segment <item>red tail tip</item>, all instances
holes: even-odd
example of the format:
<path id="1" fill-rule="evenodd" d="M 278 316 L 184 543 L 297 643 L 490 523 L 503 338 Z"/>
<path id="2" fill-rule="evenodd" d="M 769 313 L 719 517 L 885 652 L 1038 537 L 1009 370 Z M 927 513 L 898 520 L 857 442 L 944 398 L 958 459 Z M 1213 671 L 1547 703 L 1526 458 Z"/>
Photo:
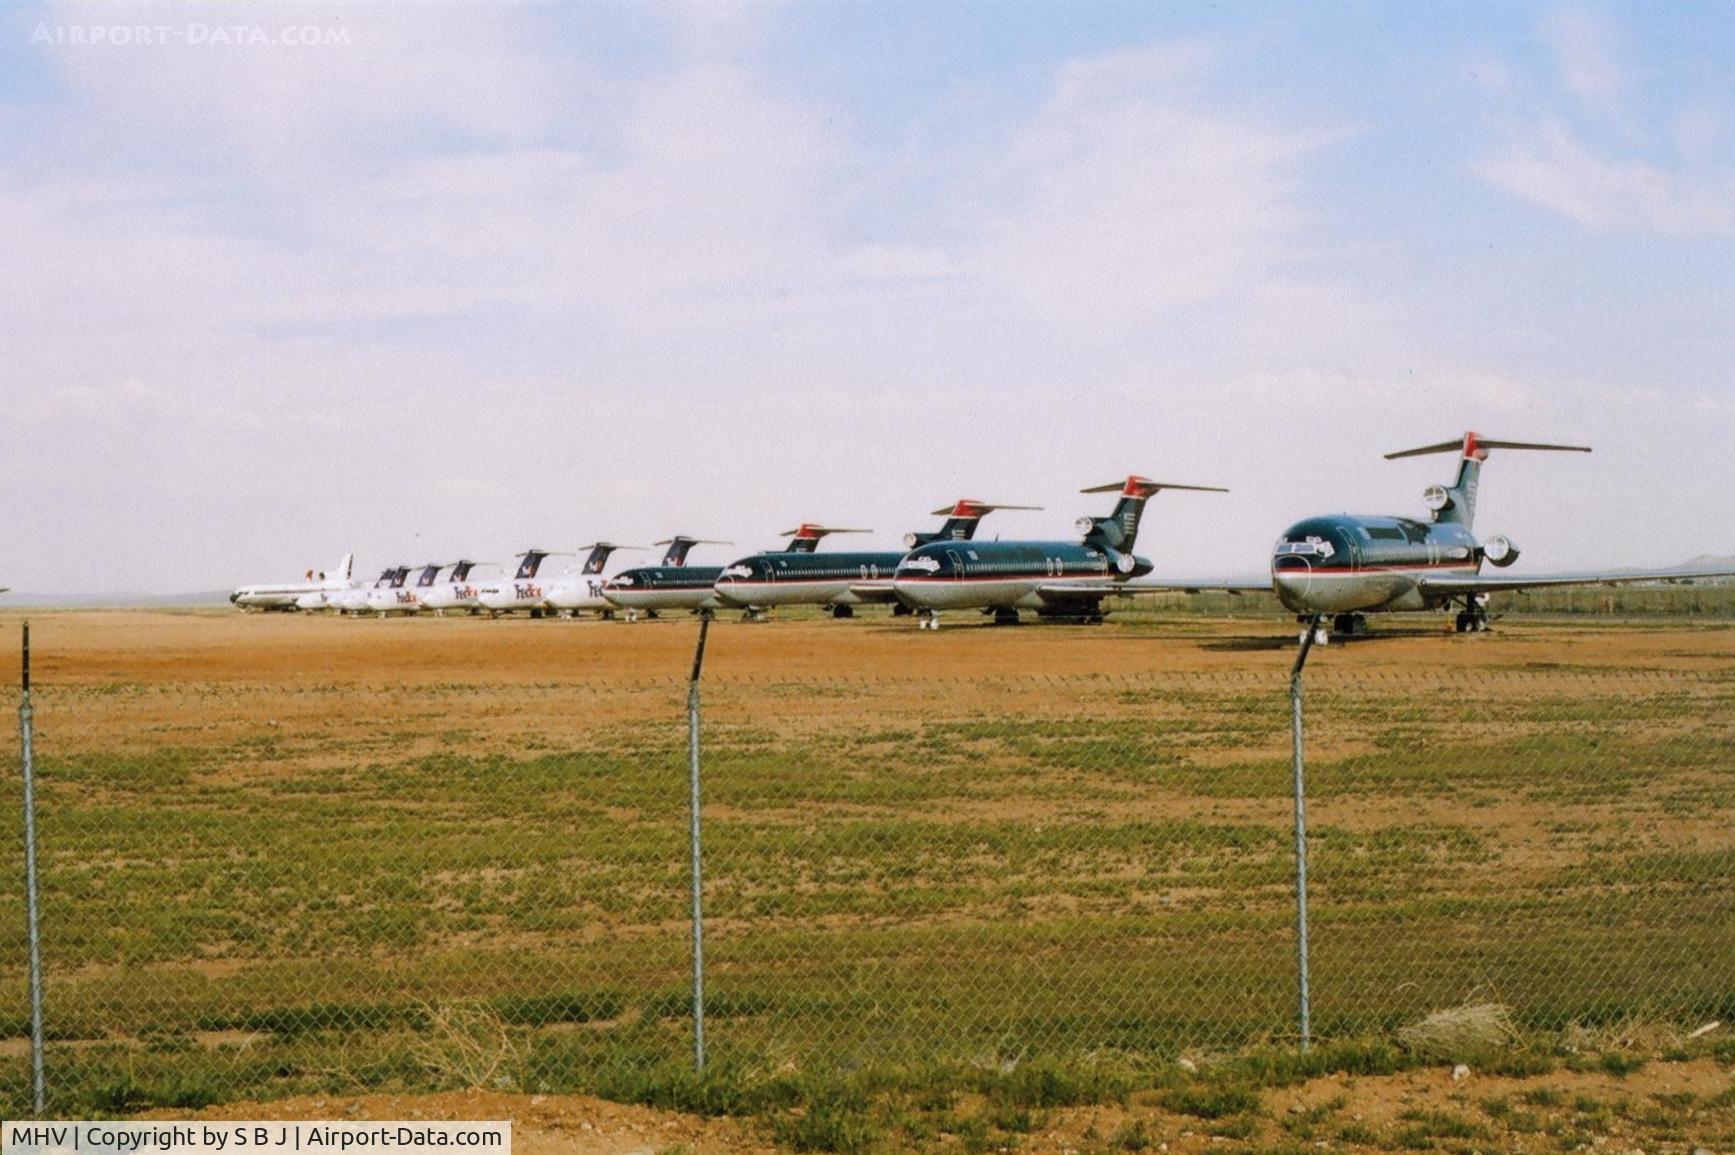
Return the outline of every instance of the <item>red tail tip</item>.
<path id="1" fill-rule="evenodd" d="M 1477 433 L 1471 431 L 1466 433 L 1464 442 L 1463 455 L 1465 459 L 1473 459 L 1477 461 L 1485 461 L 1488 455 L 1488 451 L 1480 446 Z"/>

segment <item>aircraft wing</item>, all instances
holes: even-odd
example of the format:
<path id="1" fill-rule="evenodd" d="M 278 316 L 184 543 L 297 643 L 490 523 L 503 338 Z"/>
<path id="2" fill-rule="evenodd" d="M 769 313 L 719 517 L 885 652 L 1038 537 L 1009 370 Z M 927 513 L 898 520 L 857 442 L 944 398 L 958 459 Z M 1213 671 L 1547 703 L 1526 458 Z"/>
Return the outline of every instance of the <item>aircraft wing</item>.
<path id="1" fill-rule="evenodd" d="M 1138 581 L 1106 585 L 1101 582 L 1049 582 L 1040 584 L 1035 591 L 1042 597 L 1058 600 L 1066 600 L 1085 597 L 1126 596 L 1172 592 L 1226 592 L 1238 595 L 1245 593 L 1272 593 L 1270 578 L 1242 578 L 1182 579 L 1142 579 Z"/>
<path id="2" fill-rule="evenodd" d="M 1124 594 L 1179 592 L 1189 593 L 1224 592 L 1234 595 L 1250 593 L 1273 593 L 1272 579 L 1267 575 L 1255 577 L 1205 578 L 1145 578 L 1123 584 L 1115 591 Z"/>
<path id="3" fill-rule="evenodd" d="M 891 603 L 898 600 L 889 581 L 853 584 L 849 587 L 851 594 L 864 603 Z"/>
<path id="4" fill-rule="evenodd" d="M 1432 594 L 1468 594 L 1578 585 L 1611 585 L 1650 582 L 1678 583 L 1699 579 L 1735 577 L 1735 569 L 1723 569 L 1585 572 L 1504 576 L 1495 574 L 1429 576 L 1419 580 L 1422 592 Z"/>

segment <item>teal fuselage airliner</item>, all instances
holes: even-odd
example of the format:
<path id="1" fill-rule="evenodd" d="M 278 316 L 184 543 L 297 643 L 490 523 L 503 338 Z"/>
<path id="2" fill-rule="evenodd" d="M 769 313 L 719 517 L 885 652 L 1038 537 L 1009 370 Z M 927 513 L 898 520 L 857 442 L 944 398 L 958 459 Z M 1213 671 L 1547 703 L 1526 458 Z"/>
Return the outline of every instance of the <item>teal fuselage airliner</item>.
<path id="1" fill-rule="evenodd" d="M 743 558 L 722 569 L 714 588 L 723 603 L 752 611 L 783 605 L 805 604 L 829 607 L 834 617 L 851 617 L 855 606 L 865 604 L 891 604 L 896 612 L 904 608 L 893 588 L 893 574 L 909 550 L 940 542 L 967 542 L 972 540 L 981 518 L 995 509 L 1029 509 L 1034 507 L 986 503 L 967 499 L 933 512 L 948 517 L 938 531 L 906 534 L 904 550 L 825 553 L 815 551 L 818 540 L 831 533 L 868 531 L 804 524 L 794 531 L 789 550 L 763 553 Z"/>
<path id="2" fill-rule="evenodd" d="M 656 617 L 659 611 L 682 609 L 690 611 L 711 610 L 723 607 L 713 590 L 723 566 L 688 566 L 685 561 L 692 547 L 699 544 L 729 544 L 677 535 L 656 544 L 668 546 L 660 565 L 635 568 L 623 571 L 603 584 L 603 594 L 610 602 L 625 609 L 629 622 L 639 616 Z"/>
<path id="3" fill-rule="evenodd" d="M 1151 561 L 1132 553 L 1146 502 L 1163 488 L 1224 493 L 1220 488 L 1154 482 L 1134 475 L 1121 482 L 1084 489 L 1086 493 L 1119 491 L 1119 500 L 1110 516 L 1078 519 L 1081 540 L 978 542 L 941 541 L 923 544 L 901 559 L 892 576 L 892 592 L 921 615 L 923 628 L 937 629 L 940 611 L 973 608 L 993 612 L 998 623 L 1016 622 L 1020 610 L 1028 609 L 1047 619 L 1093 622 L 1103 619 L 1102 600 L 1154 569 Z"/>
<path id="4" fill-rule="evenodd" d="M 1303 621 L 1320 621 L 1319 639 L 1363 631 L 1368 613 L 1456 610 L 1457 632 L 1478 632 L 1488 628 L 1487 599 L 1494 592 L 1577 585 L 1608 585 L 1730 576 L 1729 569 L 1613 570 L 1531 574 L 1486 573 L 1484 564 L 1502 571 L 1519 559 L 1519 547 L 1505 535 L 1479 539 L 1472 533 L 1481 467 L 1492 449 L 1589 453 L 1589 447 L 1488 439 L 1469 431 L 1463 438 L 1385 455 L 1389 459 L 1441 453 L 1459 453 L 1458 477 L 1450 486 L 1432 485 L 1423 494 L 1431 519 L 1341 514 L 1306 518 L 1285 529 L 1274 547 L 1269 580 L 1194 581 L 1170 580 L 1142 582 L 1128 592 L 1187 590 L 1270 591 Z"/>

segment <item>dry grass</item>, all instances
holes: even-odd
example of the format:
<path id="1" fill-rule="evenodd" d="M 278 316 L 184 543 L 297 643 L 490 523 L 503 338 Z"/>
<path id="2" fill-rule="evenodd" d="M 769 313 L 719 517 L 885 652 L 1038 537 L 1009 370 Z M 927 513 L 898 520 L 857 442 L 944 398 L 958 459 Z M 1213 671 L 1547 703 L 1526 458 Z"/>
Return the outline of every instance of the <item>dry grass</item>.
<path id="1" fill-rule="evenodd" d="M 1509 1008 L 1500 1003 L 1478 1003 L 1442 1010 L 1401 1028 L 1397 1034 L 1404 1045 L 1417 1054 L 1432 1059 L 1454 1059 L 1483 1052 L 1515 1042 L 1520 1037 Z"/>

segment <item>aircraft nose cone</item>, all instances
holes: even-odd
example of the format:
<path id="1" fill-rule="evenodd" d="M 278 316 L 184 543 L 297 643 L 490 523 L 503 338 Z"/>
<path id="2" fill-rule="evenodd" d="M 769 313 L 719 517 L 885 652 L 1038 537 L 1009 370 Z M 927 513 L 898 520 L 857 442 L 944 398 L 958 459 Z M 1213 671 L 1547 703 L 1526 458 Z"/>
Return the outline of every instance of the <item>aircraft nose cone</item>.
<path id="1" fill-rule="evenodd" d="M 728 605 L 736 607 L 745 607 L 748 603 L 736 594 L 737 579 L 733 576 L 725 575 L 718 578 L 713 588 L 717 596 Z"/>
<path id="2" fill-rule="evenodd" d="M 1313 586 L 1313 573 L 1311 564 L 1304 559 L 1293 556 L 1285 556 L 1274 561 L 1272 571 L 1273 584 L 1281 600 L 1292 609 L 1303 608 Z"/>

